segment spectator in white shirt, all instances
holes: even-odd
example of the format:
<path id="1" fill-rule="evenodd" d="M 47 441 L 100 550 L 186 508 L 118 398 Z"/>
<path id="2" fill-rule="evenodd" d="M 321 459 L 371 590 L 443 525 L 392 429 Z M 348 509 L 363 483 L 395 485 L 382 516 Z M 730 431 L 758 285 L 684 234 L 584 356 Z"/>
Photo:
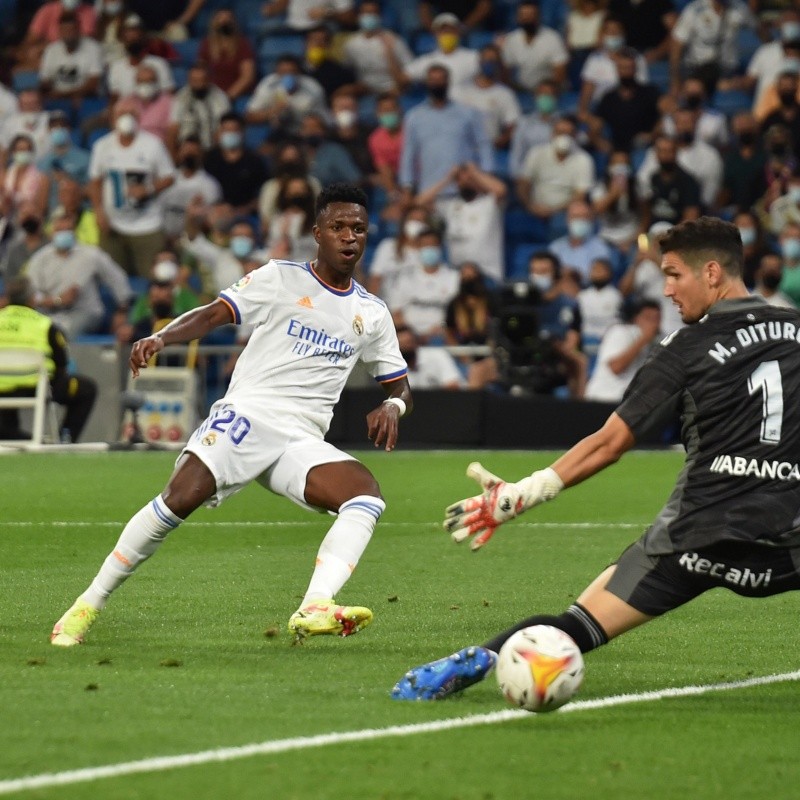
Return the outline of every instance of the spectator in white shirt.
<path id="1" fill-rule="evenodd" d="M 509 157 L 509 175 L 515 179 L 520 178 L 523 163 L 529 151 L 536 146 L 549 143 L 552 138 L 553 127 L 558 117 L 558 104 L 559 94 L 558 87 L 553 80 L 544 80 L 534 89 L 534 110 L 520 118 L 515 128 L 512 136 Z"/>
<path id="2" fill-rule="evenodd" d="M 662 108 L 668 112 L 663 117 L 661 121 L 661 129 L 664 134 L 675 137 L 677 133 L 673 115 L 676 108 L 685 108 L 697 114 L 695 130 L 698 138 L 718 149 L 724 149 L 728 144 L 730 139 L 726 115 L 714 109 L 707 106 L 707 97 L 704 84 L 699 78 L 689 77 L 683 82 L 677 106 L 672 102 L 672 98 L 668 95 L 663 98 Z"/>
<path id="3" fill-rule="evenodd" d="M 400 351 L 408 366 L 408 377 L 415 389 L 438 389 L 459 390 L 463 384 L 463 379 L 454 359 L 443 346 L 421 346 L 418 338 L 410 327 L 402 325 L 396 329 Z"/>
<path id="4" fill-rule="evenodd" d="M 2 152 L 0 160 L 5 160 L 10 142 L 19 135 L 25 135 L 33 140 L 37 159 L 43 157 L 50 149 L 49 112 L 43 110 L 43 103 L 41 93 L 37 88 L 21 90 L 18 96 L 18 108 L 7 114 L 0 129 L 0 145 Z"/>
<path id="5" fill-rule="evenodd" d="M 607 330 L 619 320 L 623 305 L 623 295 L 613 284 L 613 268 L 609 259 L 599 258 L 592 261 L 589 274 L 589 286 L 580 290 L 577 295 L 577 299 L 581 314 L 582 326 L 582 349 L 590 358 L 596 356 L 600 341 Z"/>
<path id="6" fill-rule="evenodd" d="M 286 14 L 285 26 L 294 31 L 300 32 L 308 30 L 322 24 L 329 24 L 351 28 L 355 21 L 355 13 L 353 0 L 271 0 L 262 6 L 262 14 L 266 17 L 269 29 L 281 29 L 283 25 L 279 18 Z"/>
<path id="7" fill-rule="evenodd" d="M 786 308 L 797 308 L 791 298 L 779 289 L 783 276 L 783 262 L 780 255 L 770 253 L 762 257 L 755 275 L 755 285 L 753 294 L 763 297 L 770 305 Z"/>
<path id="8" fill-rule="evenodd" d="M 59 39 L 45 47 L 39 71 L 41 91 L 50 99 L 72 98 L 77 103 L 84 97 L 97 95 L 103 68 L 101 47 L 93 38 L 82 36 L 78 19 L 74 13 L 63 12 L 59 22 Z"/>

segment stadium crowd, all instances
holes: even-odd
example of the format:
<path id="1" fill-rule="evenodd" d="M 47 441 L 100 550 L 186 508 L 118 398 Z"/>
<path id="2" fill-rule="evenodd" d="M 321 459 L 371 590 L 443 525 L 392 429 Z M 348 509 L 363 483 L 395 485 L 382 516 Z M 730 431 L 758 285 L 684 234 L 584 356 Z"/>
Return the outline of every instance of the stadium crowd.
<path id="1" fill-rule="evenodd" d="M 48 0 L 44 3 L 0 0 L 6 27 L 3 44 L 5 85 L 0 86 L 0 280 L 28 277 L 37 309 L 52 318 L 70 339 L 104 333 L 128 343 L 160 321 L 197 306 L 271 258 L 305 261 L 314 255 L 314 200 L 322 188 L 338 181 L 359 184 L 370 196 L 370 238 L 359 279 L 386 302 L 396 320 L 413 385 L 529 392 L 617 400 L 654 340 L 681 325 L 674 307 L 663 296 L 656 235 L 677 222 L 709 214 L 736 222 L 745 248 L 747 287 L 778 305 L 800 305 L 800 4 L 794 0 L 421 0 L 159 0 Z"/>

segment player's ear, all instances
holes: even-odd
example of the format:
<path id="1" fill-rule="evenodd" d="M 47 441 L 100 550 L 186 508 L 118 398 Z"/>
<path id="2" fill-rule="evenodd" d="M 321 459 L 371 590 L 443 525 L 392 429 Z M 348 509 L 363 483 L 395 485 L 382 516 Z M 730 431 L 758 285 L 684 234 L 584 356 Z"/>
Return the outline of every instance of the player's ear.
<path id="1" fill-rule="evenodd" d="M 319 243 L 320 239 L 320 230 L 319 226 L 315 224 L 312 228 L 312 233 L 316 243 Z"/>
<path id="2" fill-rule="evenodd" d="M 723 282 L 724 274 L 722 266 L 716 260 L 711 260 L 704 265 L 703 272 L 708 282 L 711 287 L 717 287 Z"/>

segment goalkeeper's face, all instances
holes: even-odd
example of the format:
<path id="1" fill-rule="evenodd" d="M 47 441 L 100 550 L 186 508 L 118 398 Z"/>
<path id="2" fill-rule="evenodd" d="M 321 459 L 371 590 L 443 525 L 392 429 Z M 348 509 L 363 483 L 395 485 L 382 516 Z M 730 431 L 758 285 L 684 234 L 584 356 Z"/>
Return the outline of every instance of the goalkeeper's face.
<path id="1" fill-rule="evenodd" d="M 698 269 L 695 269 L 684 262 L 680 255 L 674 252 L 667 252 L 662 259 L 662 271 L 665 277 L 664 293 L 677 307 L 684 323 L 691 324 L 697 322 L 704 316 L 717 297 L 716 289 L 718 289 L 717 278 L 720 267 L 716 262 L 708 262 Z"/>

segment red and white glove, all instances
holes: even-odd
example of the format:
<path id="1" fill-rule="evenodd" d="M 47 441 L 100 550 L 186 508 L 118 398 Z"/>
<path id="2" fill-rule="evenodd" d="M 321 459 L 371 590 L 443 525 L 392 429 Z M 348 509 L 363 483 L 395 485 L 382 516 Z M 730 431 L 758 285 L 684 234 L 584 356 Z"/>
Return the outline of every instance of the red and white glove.
<path id="1" fill-rule="evenodd" d="M 472 462 L 467 469 L 467 476 L 477 481 L 484 490 L 482 494 L 462 500 L 447 507 L 444 527 L 457 544 L 472 536 L 471 549 L 478 550 L 491 538 L 498 526 L 514 518 L 527 509 L 556 496 L 564 486 L 556 472 L 550 468 L 536 472 L 516 483 L 510 483 L 489 472 L 478 462 Z"/>

